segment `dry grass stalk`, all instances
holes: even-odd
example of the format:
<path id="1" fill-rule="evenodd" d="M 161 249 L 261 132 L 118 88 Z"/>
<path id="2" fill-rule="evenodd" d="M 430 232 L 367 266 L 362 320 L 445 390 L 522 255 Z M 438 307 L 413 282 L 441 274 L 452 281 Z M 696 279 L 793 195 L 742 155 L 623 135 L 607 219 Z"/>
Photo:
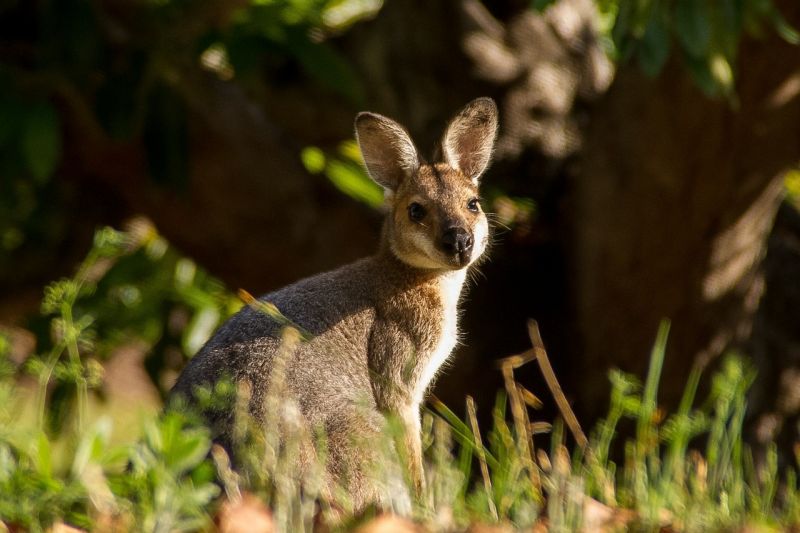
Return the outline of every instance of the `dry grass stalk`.
<path id="1" fill-rule="evenodd" d="M 547 384 L 566 423 L 580 447 L 585 449 L 588 444 L 588 440 L 579 423 L 566 397 L 563 392 L 550 363 L 539 331 L 538 324 L 535 320 L 529 320 L 528 325 L 529 336 L 533 346 L 534 358 L 538 363 Z"/>
<path id="2" fill-rule="evenodd" d="M 217 472 L 222 483 L 228 500 L 233 504 L 237 504 L 241 501 L 242 497 L 239 485 L 239 476 L 232 470 L 230 459 L 228 454 L 223 447 L 218 444 L 214 444 L 211 450 L 211 454 L 216 467 Z"/>
<path id="3" fill-rule="evenodd" d="M 613 480 L 609 478 L 606 471 L 601 467 L 592 449 L 588 446 L 589 442 L 578 421 L 559 383 L 551 365 L 536 321 L 531 319 L 528 323 L 529 336 L 532 343 L 532 349 L 515 357 L 526 362 L 535 359 L 539 365 L 544 378 L 568 427 L 573 435 L 577 443 L 586 455 L 587 464 L 593 471 L 601 484 L 605 500 L 612 505 L 616 503 L 614 484 Z"/>
<path id="4" fill-rule="evenodd" d="M 513 366 L 509 363 L 501 365 L 501 370 L 508 395 L 517 437 L 516 444 L 530 477 L 533 486 L 539 495 L 540 499 L 542 498 L 540 473 L 534 459 L 534 446 L 526 411 L 513 374 Z"/>
<path id="5" fill-rule="evenodd" d="M 475 402 L 471 396 L 467 396 L 467 411 L 475 442 L 475 448 L 477 452 L 482 476 L 486 492 L 489 509 L 494 520 L 499 520 L 499 517 L 493 496 L 493 491 L 484 449 L 477 419 Z"/>

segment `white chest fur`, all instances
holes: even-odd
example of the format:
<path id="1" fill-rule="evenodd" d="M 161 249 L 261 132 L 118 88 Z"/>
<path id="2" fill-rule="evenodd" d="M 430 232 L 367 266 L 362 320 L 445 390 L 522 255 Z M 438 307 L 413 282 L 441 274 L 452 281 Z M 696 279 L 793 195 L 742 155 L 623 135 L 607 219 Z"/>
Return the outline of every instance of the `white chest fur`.
<path id="1" fill-rule="evenodd" d="M 466 273 L 466 268 L 442 276 L 439 281 L 442 301 L 444 309 L 442 316 L 437 318 L 442 321 L 440 329 L 441 333 L 436 347 L 424 367 L 415 391 L 415 399 L 417 404 L 421 404 L 427 389 L 439 370 L 451 354 L 458 341 L 458 304 Z"/>

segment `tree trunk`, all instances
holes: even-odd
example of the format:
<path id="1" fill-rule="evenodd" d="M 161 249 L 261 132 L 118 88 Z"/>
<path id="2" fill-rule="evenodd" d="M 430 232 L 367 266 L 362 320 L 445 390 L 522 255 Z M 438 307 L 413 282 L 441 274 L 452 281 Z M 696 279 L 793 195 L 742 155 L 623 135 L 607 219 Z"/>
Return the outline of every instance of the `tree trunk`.
<path id="1" fill-rule="evenodd" d="M 582 406 L 595 415 L 607 386 L 606 373 L 611 364 L 643 376 L 658 323 L 663 317 L 673 320 L 662 381 L 662 398 L 674 404 L 681 393 L 692 364 L 708 362 L 725 350 L 747 342 L 763 288 L 760 266 L 774 217 L 783 195 L 782 173 L 800 160 L 800 52 L 776 36 L 744 41 L 739 63 L 738 104 L 707 99 L 695 86 L 677 60 L 672 62 L 657 80 L 648 80 L 633 67 L 621 70 L 606 97 L 593 110 L 578 174 L 571 194 L 568 246 L 577 329 L 583 342 L 575 370 L 580 376 Z M 789 1 L 782 10 L 796 26 L 800 21 L 800 8 Z"/>

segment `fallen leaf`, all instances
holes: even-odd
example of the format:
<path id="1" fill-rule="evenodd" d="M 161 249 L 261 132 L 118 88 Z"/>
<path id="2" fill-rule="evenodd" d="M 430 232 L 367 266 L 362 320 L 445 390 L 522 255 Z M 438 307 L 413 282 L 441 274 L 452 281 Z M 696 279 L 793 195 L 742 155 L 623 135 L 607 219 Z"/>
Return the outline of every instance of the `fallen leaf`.
<path id="1" fill-rule="evenodd" d="M 592 498 L 584 498 L 583 513 L 583 520 L 582 531 L 589 533 L 590 532 L 615 531 L 622 529 L 632 521 L 635 515 L 631 510 L 610 507 Z"/>
<path id="2" fill-rule="evenodd" d="M 384 514 L 362 525 L 354 531 L 357 533 L 420 533 L 424 530 L 420 526 L 406 519 L 401 518 L 395 515 L 388 514 Z"/>
<path id="3" fill-rule="evenodd" d="M 220 533 L 274 533 L 275 528 L 271 513 L 261 500 L 250 494 L 245 493 L 240 500 L 235 502 L 228 500 L 222 505 L 217 515 L 216 520 Z"/>
<path id="4" fill-rule="evenodd" d="M 63 523 L 64 522 L 58 522 L 49 529 L 49 533 L 86 533 L 85 531 Z"/>

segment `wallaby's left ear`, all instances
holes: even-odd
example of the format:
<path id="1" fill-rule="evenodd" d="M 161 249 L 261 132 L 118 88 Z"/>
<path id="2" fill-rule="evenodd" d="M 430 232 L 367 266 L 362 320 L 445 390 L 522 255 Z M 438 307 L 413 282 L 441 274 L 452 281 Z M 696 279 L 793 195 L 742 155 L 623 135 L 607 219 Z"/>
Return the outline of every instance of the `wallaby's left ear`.
<path id="1" fill-rule="evenodd" d="M 491 158 L 498 127 L 498 114 L 496 104 L 491 98 L 483 97 L 472 101 L 463 108 L 449 123 L 442 140 L 442 151 L 444 162 L 460 171 L 477 183 L 480 177 L 486 169 Z"/>

